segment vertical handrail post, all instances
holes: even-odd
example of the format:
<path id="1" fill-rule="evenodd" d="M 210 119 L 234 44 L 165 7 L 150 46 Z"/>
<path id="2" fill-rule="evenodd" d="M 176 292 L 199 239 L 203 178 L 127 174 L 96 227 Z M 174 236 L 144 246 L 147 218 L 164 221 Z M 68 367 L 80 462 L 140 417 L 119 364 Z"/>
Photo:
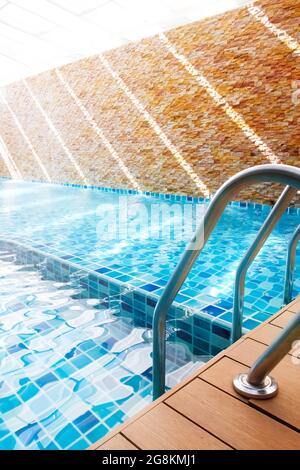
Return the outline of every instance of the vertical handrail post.
<path id="1" fill-rule="evenodd" d="M 282 193 L 260 229 L 255 239 L 252 243 L 238 267 L 235 280 L 234 297 L 233 317 L 232 334 L 231 338 L 232 342 L 237 341 L 242 335 L 242 328 L 244 304 L 245 283 L 247 272 L 249 268 L 262 248 L 277 223 L 297 192 L 297 190 L 288 186 L 287 186 Z"/>
<path id="2" fill-rule="evenodd" d="M 286 265 L 285 278 L 284 297 L 283 301 L 283 305 L 289 304 L 292 300 L 293 289 L 294 277 L 295 262 L 296 252 L 297 245 L 300 239 L 300 224 L 295 231 L 289 243 L 288 248 L 288 253 Z"/>

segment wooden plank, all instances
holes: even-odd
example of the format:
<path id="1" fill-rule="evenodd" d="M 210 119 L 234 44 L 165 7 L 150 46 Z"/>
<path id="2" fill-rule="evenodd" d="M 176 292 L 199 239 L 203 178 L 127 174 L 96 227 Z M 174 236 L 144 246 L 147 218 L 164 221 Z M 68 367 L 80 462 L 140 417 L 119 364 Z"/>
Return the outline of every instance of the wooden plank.
<path id="1" fill-rule="evenodd" d="M 251 338 L 247 338 L 246 340 L 236 345 L 236 347 L 231 349 L 232 350 L 225 351 L 225 355 L 241 363 L 246 365 L 251 366 L 256 359 L 266 350 L 267 346 L 254 340 Z M 294 349 L 289 352 L 289 355 L 297 356 L 297 351 L 298 350 Z"/>
<path id="2" fill-rule="evenodd" d="M 293 303 L 287 306 L 287 310 L 294 313 L 298 313 L 300 310 L 300 295 Z"/>
<path id="3" fill-rule="evenodd" d="M 272 342 L 278 335 L 282 330 L 283 329 L 279 327 L 272 324 L 266 324 L 261 328 L 260 328 L 256 330 L 255 328 L 252 332 L 251 339 L 253 339 L 267 345 L 271 344 Z"/>
<path id="4" fill-rule="evenodd" d="M 224 351 L 226 356 L 250 367 L 253 363 L 266 348 L 267 347 L 263 344 L 251 339 L 252 338 L 247 338 L 244 342 L 238 343 L 235 347 L 228 351 Z"/>
<path id="5" fill-rule="evenodd" d="M 229 447 L 207 432 L 178 413 L 162 403 L 123 430 L 123 434 L 136 444 L 139 448 L 149 450 L 179 450 L 228 449 Z"/>
<path id="6" fill-rule="evenodd" d="M 272 399 L 266 400 L 255 400 L 251 399 L 250 402 L 257 408 L 263 410 L 300 430 L 300 409 L 299 405 L 300 389 L 300 369 L 299 365 L 292 362 L 292 358 L 287 356 L 272 372 L 272 374 L 278 382 L 279 386 L 279 392 L 277 396 Z"/>
<path id="7" fill-rule="evenodd" d="M 299 405 L 300 387 L 300 366 L 292 362 L 292 357 L 285 357 L 281 363 L 272 371 L 272 375 L 275 377 L 279 384 L 279 393 L 275 398 L 268 400 L 250 400 L 250 403 L 257 408 L 266 412 L 300 430 L 300 409 Z M 233 378 L 239 373 L 244 372 L 250 369 L 231 359 L 224 357 L 216 364 L 199 375 L 202 379 L 236 397 L 244 401 L 248 401 L 235 392 L 232 385 Z"/>
<path id="8" fill-rule="evenodd" d="M 217 387 L 247 403 L 249 401 L 245 398 L 243 398 L 235 392 L 232 385 L 232 381 L 235 376 L 239 373 L 248 371 L 249 367 L 246 366 L 227 357 L 222 357 L 218 362 L 208 369 L 207 369 L 199 375 L 200 378 Z"/>
<path id="9" fill-rule="evenodd" d="M 96 450 L 104 451 L 113 450 L 138 450 L 138 448 L 133 445 L 130 441 L 120 434 L 117 434 L 112 438 L 107 441 L 103 444 L 96 448 Z"/>
<path id="10" fill-rule="evenodd" d="M 267 416 L 243 402 L 231 396 L 198 378 L 169 398 L 166 402 L 172 407 L 191 419 L 199 425 L 236 449 L 258 449 L 256 450 L 268 449 L 272 450 L 279 449 L 300 449 L 300 434 L 288 428 L 282 424 Z"/>
<path id="11" fill-rule="evenodd" d="M 291 320 L 295 317 L 295 313 L 288 311 L 286 311 L 277 317 L 271 320 L 271 324 L 281 328 L 284 328 L 288 323 Z"/>

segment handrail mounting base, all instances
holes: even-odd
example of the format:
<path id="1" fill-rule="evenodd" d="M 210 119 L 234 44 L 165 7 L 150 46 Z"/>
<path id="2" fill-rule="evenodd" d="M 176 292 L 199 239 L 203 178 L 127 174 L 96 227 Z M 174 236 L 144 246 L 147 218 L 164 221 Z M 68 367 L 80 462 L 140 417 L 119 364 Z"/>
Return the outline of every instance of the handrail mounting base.
<path id="1" fill-rule="evenodd" d="M 236 392 L 241 395 L 247 398 L 262 399 L 268 399 L 273 397 L 277 395 L 278 391 L 278 385 L 275 379 L 270 376 L 266 376 L 262 384 L 255 385 L 248 382 L 248 373 L 240 373 L 234 378 L 233 382 L 233 386 Z"/>

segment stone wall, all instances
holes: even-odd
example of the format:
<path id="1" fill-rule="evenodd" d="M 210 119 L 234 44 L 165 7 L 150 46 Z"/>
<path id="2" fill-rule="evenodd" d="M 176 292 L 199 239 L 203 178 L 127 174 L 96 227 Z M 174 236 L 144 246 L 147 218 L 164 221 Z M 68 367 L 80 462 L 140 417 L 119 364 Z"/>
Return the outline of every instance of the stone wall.
<path id="1" fill-rule="evenodd" d="M 300 2 L 294 0 L 264 1 L 255 2 L 270 19 L 265 26 L 257 16 L 257 11 L 242 8 L 174 29 L 161 36 L 156 36 L 109 51 L 102 56 L 94 56 L 10 85 L 3 89 L 0 104 L 0 148 L 9 164 L 0 159 L 0 175 L 18 174 L 25 179 L 38 179 L 56 182 L 71 182 L 117 187 L 138 188 L 142 190 L 200 195 L 212 194 L 228 177 L 245 168 L 255 165 L 273 162 L 299 166 L 299 121 L 300 99 L 297 89 L 299 74 L 299 30 Z M 278 190 L 268 185 L 253 188 L 242 194 L 243 198 L 268 202 L 273 201 Z"/>

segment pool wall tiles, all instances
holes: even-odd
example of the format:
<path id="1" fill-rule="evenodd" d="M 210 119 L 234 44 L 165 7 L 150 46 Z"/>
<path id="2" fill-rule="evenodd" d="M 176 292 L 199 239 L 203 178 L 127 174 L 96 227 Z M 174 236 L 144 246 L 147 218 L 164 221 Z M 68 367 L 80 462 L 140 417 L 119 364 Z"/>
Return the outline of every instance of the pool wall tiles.
<path id="1" fill-rule="evenodd" d="M 51 181 L 133 189 L 138 186 L 143 191 L 203 196 L 212 193 L 229 177 L 238 171 L 257 164 L 269 163 L 278 157 L 282 163 L 299 166 L 299 120 L 300 103 L 297 92 L 298 66 L 296 54 L 245 7 L 173 29 L 165 34 L 178 53 L 184 56 L 243 119 L 271 150 L 270 158 L 232 120 L 201 85 L 178 60 L 158 35 L 106 52 L 102 60 L 97 55 L 60 67 L 61 77 L 53 70 L 26 79 L 30 92 L 21 81 L 8 86 L 3 90 L 5 98 L 15 116 L 0 99 L 0 122 L 1 136 L 22 177 L 31 180 L 45 180 L 46 176 L 36 159 L 37 155 L 45 167 Z M 265 0 L 254 3 L 265 11 L 271 23 L 297 40 L 300 4 L 292 0 Z M 249 189 L 240 196 L 245 199 L 268 203 L 274 200 L 277 190 L 269 184 Z M 25 141 L 16 124 L 17 118 L 31 144 Z M 1 158 L 0 175 L 8 176 L 9 172 Z M 48 123 L 38 107 L 37 101 L 47 115 Z M 197 174 L 200 180 L 190 177 L 191 171 Z"/>
<path id="2" fill-rule="evenodd" d="M 47 277 L 60 282 L 68 282 L 72 280 L 76 285 L 80 286 L 81 295 L 90 298 L 98 298 L 107 303 L 107 308 L 113 308 L 115 301 L 121 303 L 121 315 L 134 319 L 134 325 L 151 329 L 153 314 L 157 302 L 157 298 L 144 292 L 137 288 L 133 289 L 120 282 L 109 279 L 103 275 L 93 273 L 67 262 L 65 263 L 53 256 L 45 256 L 42 252 L 13 243 L 0 241 L 0 248 L 9 250 L 16 253 L 16 262 L 26 265 L 31 264 L 39 267 L 43 271 L 43 265 Z M 227 322 L 208 314 L 197 312 L 174 303 L 169 311 L 167 323 L 167 335 L 177 341 L 185 342 L 194 354 L 213 356 L 230 345 L 230 326 Z"/>

